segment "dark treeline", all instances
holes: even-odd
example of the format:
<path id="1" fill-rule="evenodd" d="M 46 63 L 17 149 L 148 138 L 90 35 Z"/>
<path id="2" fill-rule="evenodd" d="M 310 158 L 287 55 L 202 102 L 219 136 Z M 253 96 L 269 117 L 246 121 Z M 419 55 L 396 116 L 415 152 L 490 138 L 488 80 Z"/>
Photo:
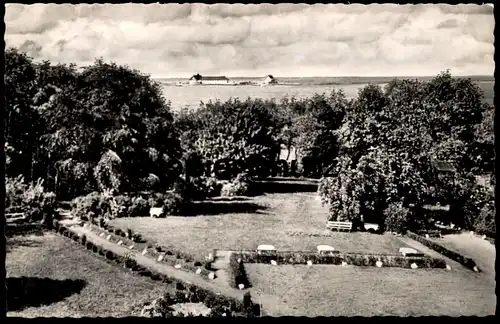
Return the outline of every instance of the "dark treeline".
<path id="1" fill-rule="evenodd" d="M 421 220 L 415 208 L 438 202 L 453 205 L 452 221 L 466 228 L 476 228 L 491 235 L 495 232 L 491 190 L 477 184 L 475 176 L 490 175 L 494 184 L 493 108 L 484 103 L 481 89 L 469 79 L 452 78 L 447 71 L 428 81 L 394 80 L 385 87 L 370 85 L 360 90 L 358 96 L 350 101 L 341 90 L 305 99 L 267 100 L 252 99 L 202 103 L 198 109 L 173 111 L 163 95 L 159 84 L 137 71 L 100 60 L 78 71 L 75 65 L 54 65 L 49 62 L 36 62 L 14 48 L 5 52 L 5 127 L 6 177 L 10 192 L 26 191 L 27 183 L 38 190 L 40 199 L 67 200 L 97 191 L 118 194 L 148 190 L 157 192 L 172 189 L 180 182 L 213 177 L 224 179 L 273 176 L 278 172 L 277 161 L 282 148 L 297 149 L 299 175 L 321 178 L 320 192 L 331 208 L 331 218 L 378 222 L 390 229 L 405 228 Z M 435 165 L 446 160 L 456 171 L 446 173 L 438 172 Z M 16 205 L 14 196 L 7 195 L 11 206 Z"/>

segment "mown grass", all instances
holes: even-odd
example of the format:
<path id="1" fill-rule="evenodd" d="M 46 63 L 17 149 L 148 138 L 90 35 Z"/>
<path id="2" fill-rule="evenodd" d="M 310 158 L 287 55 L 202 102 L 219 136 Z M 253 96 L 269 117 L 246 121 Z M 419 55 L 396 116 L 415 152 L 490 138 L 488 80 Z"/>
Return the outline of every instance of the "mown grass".
<path id="1" fill-rule="evenodd" d="M 81 246 L 69 240 L 54 233 L 46 232 L 40 235 L 15 236 L 7 239 L 8 252 L 6 258 L 7 282 L 10 287 L 9 299 L 12 311 L 8 311 L 8 316 L 35 317 L 101 317 L 108 316 L 117 317 L 139 315 L 142 303 L 149 302 L 163 293 L 167 288 L 149 279 L 132 274 L 127 270 L 111 264 L 95 256 Z M 22 279 L 14 278 L 26 277 Z"/>
<path id="2" fill-rule="evenodd" d="M 147 217 L 125 218 L 118 218 L 112 221 L 111 225 L 125 229 L 129 228 L 140 233 L 147 240 L 163 246 L 188 253 L 196 257 L 205 257 L 211 249 L 232 250 L 255 250 L 259 244 L 272 244 L 279 250 L 316 251 L 316 247 L 323 244 L 330 245 L 339 251 L 381 254 L 398 254 L 398 249 L 404 245 L 396 238 L 388 235 L 377 235 L 366 233 L 333 233 L 325 229 L 326 220 L 328 212 L 327 208 L 314 198 L 314 194 L 296 193 L 269 194 L 235 201 L 218 201 L 200 204 L 196 216 L 184 217 L 168 217 L 164 219 L 154 219 Z M 213 204 L 221 206 L 206 208 L 207 204 Z M 243 206 L 252 206 L 246 213 Z M 221 213 L 214 212 L 219 209 Z M 318 234 L 314 236 L 309 234 Z"/>
<path id="3" fill-rule="evenodd" d="M 488 280 L 481 274 L 472 273 L 467 269 L 456 269 L 451 271 L 438 269 L 419 269 L 415 270 L 395 268 L 376 268 L 348 267 L 325 265 L 306 266 L 298 265 L 286 265 L 276 266 L 260 264 L 246 264 L 245 268 L 252 286 L 250 292 L 256 301 L 261 296 L 263 314 L 273 316 L 443 316 L 476 316 L 494 315 L 496 306 L 494 281 Z"/>

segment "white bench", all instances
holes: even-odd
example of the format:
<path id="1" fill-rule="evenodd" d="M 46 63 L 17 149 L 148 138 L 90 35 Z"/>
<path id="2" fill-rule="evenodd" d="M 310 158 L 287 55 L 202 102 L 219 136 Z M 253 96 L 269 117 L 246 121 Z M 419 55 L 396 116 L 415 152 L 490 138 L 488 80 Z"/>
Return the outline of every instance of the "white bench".
<path id="1" fill-rule="evenodd" d="M 409 257 L 424 256 L 424 254 L 414 249 L 405 247 L 403 247 L 399 249 L 399 252 L 405 257 Z"/>
<path id="2" fill-rule="evenodd" d="M 276 248 L 272 245 L 259 245 L 257 248 L 257 252 L 258 254 L 262 254 L 263 252 L 270 253 L 274 253 L 276 252 Z"/>
<path id="3" fill-rule="evenodd" d="M 334 251 L 336 250 L 332 247 L 327 245 L 318 245 L 317 248 L 318 253 L 321 254 L 329 254 L 338 253 L 338 251 Z"/>
<path id="4" fill-rule="evenodd" d="M 335 229 L 338 231 L 343 230 L 351 231 L 352 229 L 352 222 L 342 222 L 332 221 L 328 221 L 326 226 L 327 228 L 332 230 Z"/>
<path id="5" fill-rule="evenodd" d="M 379 230 L 379 226 L 378 224 L 370 223 L 365 223 L 364 226 L 365 230 L 370 231 L 378 232 L 377 231 Z"/>
<path id="6" fill-rule="evenodd" d="M 163 209 L 162 207 L 156 208 L 154 208 L 154 207 L 150 209 L 150 217 L 154 217 L 156 218 L 160 217 L 163 213 Z"/>

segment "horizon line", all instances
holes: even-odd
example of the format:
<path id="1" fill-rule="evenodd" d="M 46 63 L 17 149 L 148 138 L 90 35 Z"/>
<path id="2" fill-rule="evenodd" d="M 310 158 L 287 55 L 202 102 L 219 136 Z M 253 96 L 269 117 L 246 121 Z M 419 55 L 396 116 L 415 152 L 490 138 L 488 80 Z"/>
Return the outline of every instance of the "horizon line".
<path id="1" fill-rule="evenodd" d="M 440 73 L 433 75 L 422 75 L 418 76 L 414 75 L 405 75 L 383 76 L 357 76 L 353 75 L 335 76 L 277 76 L 273 74 L 275 78 L 279 77 L 284 78 L 431 78 L 435 77 Z M 473 77 L 494 78 L 494 74 L 490 75 L 482 74 L 463 74 L 465 75 L 452 74 L 452 77 Z M 170 79 L 187 78 L 191 78 L 184 76 L 173 76 L 165 77 L 155 76 L 149 75 L 154 79 Z M 260 76 L 238 76 L 216 75 L 219 76 L 224 76 L 230 78 L 263 78 L 268 75 Z"/>

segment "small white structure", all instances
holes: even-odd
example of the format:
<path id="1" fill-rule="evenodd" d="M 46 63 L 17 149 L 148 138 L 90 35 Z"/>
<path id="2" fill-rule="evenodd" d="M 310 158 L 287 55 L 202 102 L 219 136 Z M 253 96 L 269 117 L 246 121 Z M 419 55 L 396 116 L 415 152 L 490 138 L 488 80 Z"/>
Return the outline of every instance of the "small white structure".
<path id="1" fill-rule="evenodd" d="M 486 240 L 487 236 L 486 238 L 486 235 L 483 235 L 482 238 L 484 240 Z"/>
<path id="2" fill-rule="evenodd" d="M 403 247 L 399 249 L 399 252 L 404 256 L 405 256 L 409 254 L 416 254 L 419 252 L 416 250 L 411 248 Z"/>
<path id="3" fill-rule="evenodd" d="M 156 218 L 160 217 L 163 213 L 164 212 L 163 207 L 154 207 L 150 209 L 150 217 Z"/>
<path id="4" fill-rule="evenodd" d="M 373 223 L 364 223 L 364 226 L 365 230 L 369 231 L 373 231 L 377 232 L 379 229 L 381 227 L 377 224 Z"/>
<path id="5" fill-rule="evenodd" d="M 334 252 L 335 250 L 334 248 L 328 245 L 318 245 L 317 248 L 318 253 L 321 254 L 328 254 Z"/>
<path id="6" fill-rule="evenodd" d="M 474 266 L 473 270 L 476 272 L 479 272 L 479 270 L 477 266 Z"/>
<path id="7" fill-rule="evenodd" d="M 245 287 L 245 285 L 243 284 L 239 284 L 238 286 L 240 290 L 243 290 Z"/>
<path id="8" fill-rule="evenodd" d="M 430 238 L 429 234 L 425 234 L 425 236 L 428 240 Z"/>
<path id="9" fill-rule="evenodd" d="M 196 270 L 196 274 L 199 275 L 201 274 L 202 270 L 203 269 L 199 268 Z"/>
<path id="10" fill-rule="evenodd" d="M 451 266 L 447 264 L 446 267 L 447 270 L 451 270 Z"/>
<path id="11" fill-rule="evenodd" d="M 307 263 L 308 266 L 312 266 L 313 264 L 314 263 L 310 260 L 308 260 Z"/>
<path id="12" fill-rule="evenodd" d="M 106 238 L 106 240 L 110 241 L 109 240 L 111 239 L 111 235 L 108 235 Z"/>
<path id="13" fill-rule="evenodd" d="M 122 245 L 123 243 L 123 241 L 121 240 L 118 242 L 117 243 L 118 245 Z"/>
<path id="14" fill-rule="evenodd" d="M 142 253 L 143 256 L 147 254 L 147 248 L 146 248 L 142 251 L 141 255 Z"/>
<path id="15" fill-rule="evenodd" d="M 176 269 L 181 269 L 182 266 L 179 264 L 177 264 L 173 267 Z"/>
<path id="16" fill-rule="evenodd" d="M 98 236 L 102 237 L 106 234 L 104 233 L 102 233 Z"/>
<path id="17" fill-rule="evenodd" d="M 347 262 L 343 261 L 342 262 L 342 266 L 347 266 L 348 265 Z"/>
<path id="18" fill-rule="evenodd" d="M 417 269 L 418 267 L 419 266 L 415 263 L 412 263 L 410 267 L 413 269 Z"/>
<path id="19" fill-rule="evenodd" d="M 382 268 L 383 264 L 381 261 L 377 261 L 376 264 L 376 266 L 380 268 L 381 266 Z"/>
<path id="20" fill-rule="evenodd" d="M 272 245 L 259 245 L 257 248 L 257 250 L 258 254 L 262 254 L 262 252 L 276 252 L 276 248 Z"/>
<path id="21" fill-rule="evenodd" d="M 262 80 L 262 85 L 273 85 L 278 84 L 278 83 L 275 78 L 271 75 L 267 75 L 263 81 Z"/>
<path id="22" fill-rule="evenodd" d="M 275 260 L 271 260 L 271 264 L 275 266 L 277 265 L 277 262 Z"/>
<path id="23" fill-rule="evenodd" d="M 474 231 L 470 231 L 469 234 L 470 237 L 474 236 Z"/>
<path id="24" fill-rule="evenodd" d="M 208 278 L 212 280 L 215 279 L 215 273 L 214 272 L 210 272 L 208 276 Z"/>
<path id="25" fill-rule="evenodd" d="M 192 76 L 189 80 L 189 84 L 192 85 L 226 85 L 230 84 L 230 80 L 227 77 L 223 76 L 202 76 L 199 74 L 197 74 Z"/>
<path id="26" fill-rule="evenodd" d="M 129 250 L 132 250 L 134 247 L 134 245 L 131 245 L 129 248 Z"/>
<path id="27" fill-rule="evenodd" d="M 164 255 L 162 254 L 161 256 L 160 254 L 157 260 L 159 262 L 163 261 Z"/>

